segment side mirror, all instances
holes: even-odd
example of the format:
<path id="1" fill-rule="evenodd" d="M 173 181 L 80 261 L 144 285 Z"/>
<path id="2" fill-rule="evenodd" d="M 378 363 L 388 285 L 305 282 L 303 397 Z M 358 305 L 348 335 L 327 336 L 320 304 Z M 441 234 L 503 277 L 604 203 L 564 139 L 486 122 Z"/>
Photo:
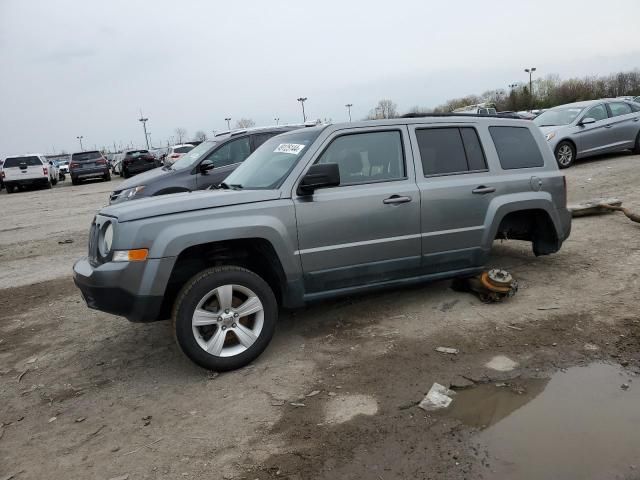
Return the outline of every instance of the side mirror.
<path id="1" fill-rule="evenodd" d="M 580 121 L 579 125 L 586 125 L 595 123 L 596 121 L 594 118 L 588 117 Z"/>
<path id="2" fill-rule="evenodd" d="M 206 173 L 214 168 L 214 163 L 210 160 L 205 160 L 200 163 L 199 168 L 199 172 L 202 174 L 206 174 Z"/>
<path id="3" fill-rule="evenodd" d="M 320 164 L 312 165 L 299 184 L 297 191 L 298 195 L 312 195 L 316 189 L 322 188 L 338 186 L 340 185 L 340 176 L 338 163 L 328 163 L 326 164 Z"/>

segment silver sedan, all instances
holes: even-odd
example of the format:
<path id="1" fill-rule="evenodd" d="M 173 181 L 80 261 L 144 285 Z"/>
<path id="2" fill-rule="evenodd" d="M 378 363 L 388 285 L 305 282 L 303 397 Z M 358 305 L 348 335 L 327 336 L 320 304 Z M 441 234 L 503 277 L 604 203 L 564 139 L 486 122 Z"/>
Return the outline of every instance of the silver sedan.
<path id="1" fill-rule="evenodd" d="M 640 105 L 634 102 L 617 99 L 605 99 L 573 103 L 559 106 L 549 109 L 533 120 L 540 127 L 554 153 L 560 168 L 568 168 L 577 159 L 600 154 L 630 149 L 635 153 L 640 153 Z"/>

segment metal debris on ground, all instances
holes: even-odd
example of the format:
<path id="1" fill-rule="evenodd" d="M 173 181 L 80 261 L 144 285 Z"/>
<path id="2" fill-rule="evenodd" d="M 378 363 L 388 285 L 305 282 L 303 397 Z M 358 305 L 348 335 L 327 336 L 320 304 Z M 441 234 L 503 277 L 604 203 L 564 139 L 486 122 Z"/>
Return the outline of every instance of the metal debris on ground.
<path id="1" fill-rule="evenodd" d="M 498 269 L 493 269 L 473 277 L 455 279 L 452 284 L 452 288 L 457 291 L 470 292 L 475 293 L 483 303 L 491 303 L 500 302 L 506 298 L 514 296 L 518 289 L 518 283 L 507 270 Z"/>
<path id="2" fill-rule="evenodd" d="M 452 397 L 457 393 L 440 384 L 434 383 L 427 394 L 418 405 L 418 407 L 426 411 L 433 411 L 446 408 L 452 403 Z"/>
<path id="3" fill-rule="evenodd" d="M 459 350 L 454 348 L 444 347 L 438 347 L 434 349 L 436 350 L 436 351 L 441 353 L 457 355 L 459 352 Z"/>

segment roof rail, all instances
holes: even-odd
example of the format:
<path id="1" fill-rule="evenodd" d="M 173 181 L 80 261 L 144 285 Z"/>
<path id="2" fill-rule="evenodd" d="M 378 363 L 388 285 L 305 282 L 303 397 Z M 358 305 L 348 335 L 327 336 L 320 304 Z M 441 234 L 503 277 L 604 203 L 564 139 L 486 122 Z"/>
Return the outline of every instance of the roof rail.
<path id="1" fill-rule="evenodd" d="M 504 115 L 499 115 L 500 111 L 498 114 L 483 114 L 461 113 L 408 113 L 403 115 L 397 118 L 411 118 L 434 117 L 463 117 L 496 118 L 509 118 Z"/>

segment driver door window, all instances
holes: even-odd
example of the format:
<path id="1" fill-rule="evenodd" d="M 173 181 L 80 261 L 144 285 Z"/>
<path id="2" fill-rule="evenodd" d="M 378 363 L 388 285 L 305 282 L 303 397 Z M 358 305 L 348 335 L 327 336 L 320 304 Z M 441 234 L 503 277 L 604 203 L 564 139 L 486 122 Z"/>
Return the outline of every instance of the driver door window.
<path id="1" fill-rule="evenodd" d="M 215 168 L 217 168 L 242 162 L 250 155 L 250 146 L 249 135 L 235 140 L 229 141 L 209 155 L 206 159 L 212 161 Z"/>
<path id="2" fill-rule="evenodd" d="M 336 138 L 323 153 L 316 163 L 335 163 L 339 166 L 341 182 L 341 186 L 401 179 L 405 178 L 405 170 L 401 135 L 399 131 L 382 131 L 369 133 L 344 135 Z"/>
<path id="3" fill-rule="evenodd" d="M 586 114 L 584 118 L 592 118 L 597 121 L 604 120 L 608 118 L 608 114 L 604 105 L 598 105 L 591 108 Z"/>

